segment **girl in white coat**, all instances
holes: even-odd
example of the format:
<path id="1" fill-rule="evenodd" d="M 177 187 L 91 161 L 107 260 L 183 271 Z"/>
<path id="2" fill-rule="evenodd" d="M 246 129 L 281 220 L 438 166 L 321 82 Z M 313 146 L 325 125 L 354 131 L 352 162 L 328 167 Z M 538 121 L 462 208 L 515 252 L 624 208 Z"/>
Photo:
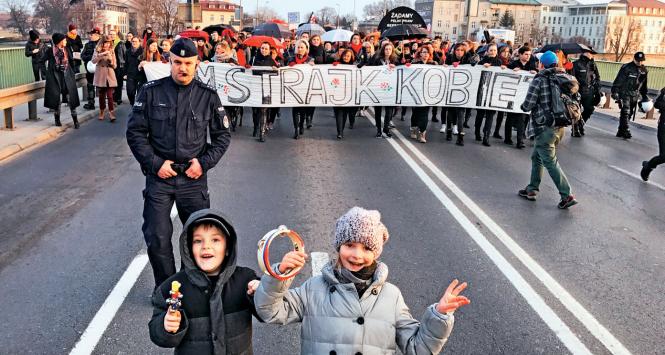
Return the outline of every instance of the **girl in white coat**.
<path id="1" fill-rule="evenodd" d="M 338 259 L 325 266 L 321 276 L 312 277 L 297 288 L 289 289 L 292 279 L 282 282 L 270 276 L 264 275 L 258 287 L 250 285 L 250 293 L 256 289 L 254 299 L 258 315 L 267 323 L 287 324 L 302 321 L 301 336 L 301 354 L 394 354 L 398 349 L 404 354 L 435 354 L 441 351 L 452 330 L 454 321 L 453 312 L 458 308 L 471 302 L 459 293 L 466 288 L 466 283 L 459 284 L 456 279 L 450 284 L 441 299 L 427 308 L 419 321 L 412 317 L 398 288 L 387 281 L 388 267 L 377 260 L 389 235 L 385 226 L 380 222 L 380 212 L 354 207 L 336 221 L 334 246 L 339 253 Z M 282 274 L 304 265 L 307 258 L 306 254 L 294 251 L 286 254 L 280 263 L 274 266 L 274 270 Z"/>

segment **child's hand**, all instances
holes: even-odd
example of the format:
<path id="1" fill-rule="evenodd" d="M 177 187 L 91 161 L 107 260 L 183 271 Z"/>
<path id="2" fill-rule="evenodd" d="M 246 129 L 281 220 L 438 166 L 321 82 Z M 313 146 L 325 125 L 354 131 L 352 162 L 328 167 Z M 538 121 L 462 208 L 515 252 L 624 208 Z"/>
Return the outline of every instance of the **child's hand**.
<path id="1" fill-rule="evenodd" d="M 166 331 L 171 333 L 175 333 L 178 331 L 180 324 L 181 320 L 181 316 L 180 311 L 173 311 L 169 309 L 166 314 L 164 320 L 164 327 Z"/>
<path id="2" fill-rule="evenodd" d="M 258 288 L 260 284 L 260 281 L 258 280 L 253 280 L 249 282 L 247 286 L 247 294 L 251 296 L 252 295 L 253 295 Z"/>
<path id="3" fill-rule="evenodd" d="M 283 274 L 289 270 L 298 268 L 303 267 L 308 257 L 304 252 L 300 251 L 291 251 L 284 256 L 279 266 L 279 272 Z"/>
<path id="4" fill-rule="evenodd" d="M 459 294 L 467 287 L 467 283 L 465 282 L 458 286 L 459 281 L 455 278 L 448 287 L 443 296 L 440 300 L 436 307 L 438 312 L 443 313 L 452 313 L 458 308 L 462 306 L 470 304 L 470 300 L 464 296 L 459 296 Z"/>

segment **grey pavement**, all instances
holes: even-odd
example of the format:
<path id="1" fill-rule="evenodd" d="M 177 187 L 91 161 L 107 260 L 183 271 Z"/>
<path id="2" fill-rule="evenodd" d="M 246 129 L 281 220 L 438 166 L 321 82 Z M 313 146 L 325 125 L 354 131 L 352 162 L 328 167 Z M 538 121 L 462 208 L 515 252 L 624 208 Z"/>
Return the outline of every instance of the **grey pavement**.
<path id="1" fill-rule="evenodd" d="M 376 139 L 369 119 L 359 118 L 355 129 L 345 131 L 345 140 L 337 141 L 331 109 L 317 109 L 314 128 L 293 141 L 290 110 L 286 109 L 263 145 L 251 137 L 251 117 L 247 114 L 226 155 L 208 177 L 212 206 L 228 213 L 240 235 L 239 264 L 256 269 L 256 242 L 265 232 L 283 223 L 302 234 L 308 250 L 334 254 L 330 242 L 335 219 L 353 205 L 379 209 L 392 236 L 381 259 L 390 267 L 389 281 L 399 286 L 415 318 L 439 298 L 448 282 L 455 277 L 469 282 L 470 305 L 456 312 L 456 325 L 444 352 L 455 354 L 567 354 L 569 350 L 495 264 L 442 203 L 386 139 Z M 494 139 L 488 149 L 468 138 L 466 147 L 454 146 L 431 124 L 428 144 L 412 144 L 449 178 L 633 354 L 664 354 L 662 328 L 665 307 L 663 262 L 665 252 L 663 207 L 665 203 L 665 175 L 657 168 L 649 185 L 626 173 L 639 173 L 639 163 L 657 152 L 655 132 L 635 129 L 631 142 L 615 138 L 616 122 L 601 113 L 592 116 L 585 138 L 565 138 L 559 149 L 559 159 L 581 204 L 565 212 L 557 209 L 558 194 L 546 174 L 537 202 L 522 200 L 515 193 L 528 182 L 530 149 L 518 150 Z M 0 197 L 3 202 L 0 236 L 0 297 L 4 302 L 3 321 L 9 326 L 0 335 L 4 353 L 69 353 L 133 258 L 145 248 L 141 233 L 142 189 L 145 181 L 124 140 L 128 105 L 118 108 L 118 125 L 93 120 L 78 131 L 0 163 Z M 99 354 L 170 353 L 151 344 L 146 327 L 152 313 L 148 297 L 152 289 L 152 272 L 147 265 L 94 350 Z M 418 161 L 414 162 L 427 175 L 524 278 L 590 351 L 597 354 L 611 353 L 501 242 L 467 205 Z M 299 325 L 281 327 L 254 322 L 255 354 L 291 354 L 299 350 Z M 297 285 L 312 274 L 309 265 L 296 279 Z M 408 122 L 394 121 L 403 135 L 408 132 Z M 413 159 L 403 140 L 393 139 Z"/>

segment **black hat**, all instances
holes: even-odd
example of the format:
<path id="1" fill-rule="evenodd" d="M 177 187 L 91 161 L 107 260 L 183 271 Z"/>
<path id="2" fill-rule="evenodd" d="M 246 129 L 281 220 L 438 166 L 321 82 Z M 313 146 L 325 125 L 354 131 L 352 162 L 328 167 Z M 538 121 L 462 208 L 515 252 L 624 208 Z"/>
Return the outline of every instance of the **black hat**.
<path id="1" fill-rule="evenodd" d="M 180 37 L 182 38 L 177 39 L 171 48 L 170 52 L 177 56 L 184 57 L 189 57 L 198 56 L 198 52 L 196 47 L 192 40 L 188 38 L 184 38 Z"/>
<path id="2" fill-rule="evenodd" d="M 55 45 L 59 43 L 64 39 L 67 37 L 64 34 L 60 33 L 54 33 L 52 36 L 52 40 L 54 45 Z"/>
<path id="3" fill-rule="evenodd" d="M 93 29 L 88 32 L 90 34 L 101 34 L 101 29 L 98 27 L 96 26 L 92 28 Z"/>
<path id="4" fill-rule="evenodd" d="M 645 61 L 645 54 L 642 52 L 636 52 L 634 56 L 634 60 L 637 61 Z"/>
<path id="5" fill-rule="evenodd" d="M 583 49 L 582 51 L 583 53 L 587 52 L 595 55 L 596 54 L 598 53 L 590 46 L 589 45 L 588 49 Z"/>
<path id="6" fill-rule="evenodd" d="M 29 37 L 31 41 L 35 41 L 35 40 L 39 39 L 39 32 L 37 32 L 37 31 L 33 29 L 29 31 Z"/>

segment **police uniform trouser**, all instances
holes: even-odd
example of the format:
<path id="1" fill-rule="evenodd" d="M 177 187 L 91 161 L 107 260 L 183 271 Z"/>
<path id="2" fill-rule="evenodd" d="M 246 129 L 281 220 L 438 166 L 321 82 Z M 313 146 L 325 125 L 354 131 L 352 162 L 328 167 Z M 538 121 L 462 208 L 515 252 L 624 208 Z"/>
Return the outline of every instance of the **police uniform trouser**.
<path id="1" fill-rule="evenodd" d="M 174 201 L 179 217 L 183 225 L 193 212 L 210 207 L 207 183 L 207 178 L 205 174 L 197 180 L 190 179 L 183 173 L 166 181 L 156 176 L 149 175 L 146 180 L 146 187 L 143 193 L 144 197 L 144 204 L 143 217 L 144 221 L 142 229 L 147 247 L 148 256 L 152 267 L 155 280 L 155 287 L 159 285 L 176 272 L 172 243 L 173 227 L 170 215 Z"/>
<path id="2" fill-rule="evenodd" d="M 593 92 L 589 92 L 591 93 L 586 93 L 581 95 L 581 104 L 583 108 L 582 117 L 585 122 L 590 118 L 593 113 L 595 109 L 594 102 L 594 97 Z"/>
<path id="3" fill-rule="evenodd" d="M 621 108 L 620 114 L 619 131 L 624 132 L 629 131 L 629 125 L 628 123 L 631 117 L 631 112 L 636 108 L 638 99 L 628 96 L 624 96 L 626 97 L 621 97 L 620 104 L 620 110 Z"/>
<path id="4" fill-rule="evenodd" d="M 117 87 L 114 93 L 113 97 L 113 101 L 118 102 L 122 101 L 122 93 L 124 78 L 123 80 L 124 72 L 124 68 L 119 67 L 114 70 L 115 72 L 116 79 L 117 83 Z"/>
<path id="5" fill-rule="evenodd" d="M 94 77 L 94 73 L 86 73 L 86 87 L 87 93 L 88 103 L 94 105 L 95 94 Z"/>

